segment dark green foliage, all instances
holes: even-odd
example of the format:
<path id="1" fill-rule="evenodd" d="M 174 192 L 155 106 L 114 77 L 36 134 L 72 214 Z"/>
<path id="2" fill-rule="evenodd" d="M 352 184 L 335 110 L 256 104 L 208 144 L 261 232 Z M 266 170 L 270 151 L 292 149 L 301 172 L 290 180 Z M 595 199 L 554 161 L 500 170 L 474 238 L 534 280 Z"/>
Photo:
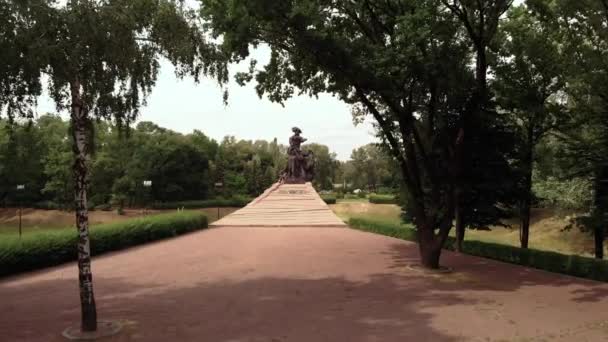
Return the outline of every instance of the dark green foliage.
<path id="1" fill-rule="evenodd" d="M 155 203 L 150 206 L 154 209 L 197 209 L 201 208 L 224 207 L 234 207 L 239 208 L 244 206 L 251 202 L 252 198 L 246 197 L 237 197 L 226 199 L 221 198 L 206 200 L 199 200 Z"/>
<path id="2" fill-rule="evenodd" d="M 599 260 L 575 255 L 567 255 L 554 252 L 520 248 L 511 246 L 472 240 L 463 242 L 463 253 L 505 262 L 573 276 L 608 282 L 608 261 Z M 410 241 L 417 242 L 416 230 L 412 226 L 392 224 L 357 218 L 350 218 L 349 227 Z M 456 247 L 456 240 L 450 236 L 447 240 L 444 248 L 453 251 Z"/>
<path id="3" fill-rule="evenodd" d="M 392 195 L 384 195 L 373 194 L 369 195 L 369 201 L 370 203 L 379 204 L 396 204 L 398 203 L 396 197 Z"/>
<path id="4" fill-rule="evenodd" d="M 95 141 L 95 152 L 91 157 L 90 167 L 91 173 L 88 202 L 89 209 L 116 207 L 145 207 L 157 202 L 176 202 L 206 200 L 216 197 L 253 197 L 260 194 L 277 180 L 286 160 L 285 147 L 276 141 L 249 141 L 226 137 L 220 144 L 199 131 L 183 134 L 163 128 L 151 122 L 143 121 L 127 132 L 119 130 L 117 126 L 102 122 L 94 123 Z M 67 137 L 68 123 L 58 116 L 48 114 L 30 122 L 15 122 L 10 130 L 0 121 L 0 206 L 23 206 L 44 209 L 73 209 L 73 184 L 71 170 L 72 157 L 70 148 L 71 140 Z M 320 169 L 317 176 L 326 178 L 321 187 L 331 187 L 335 171 L 341 167 L 327 146 L 315 144 L 306 147 L 314 149 Z M 17 194 L 14 187 L 22 182 L 26 184 L 26 191 Z M 147 188 L 142 185 L 144 180 L 152 180 L 152 186 Z M 224 185 L 220 188 L 214 185 L 218 182 Z"/>
<path id="5" fill-rule="evenodd" d="M 107 211 L 111 211 L 112 210 L 112 206 L 109 204 L 102 204 L 95 207 L 95 210 Z"/>
<path id="6" fill-rule="evenodd" d="M 321 197 L 326 204 L 336 204 L 337 199 L 335 195 L 321 195 Z"/>
<path id="7" fill-rule="evenodd" d="M 380 188 L 384 189 L 398 187 L 401 179 L 398 165 L 393 160 L 388 150 L 377 144 L 368 144 L 352 150 L 351 159 L 343 164 L 344 172 L 343 178 L 350 184 L 352 188 L 372 191 L 373 192 L 379 192 Z"/>
<path id="8" fill-rule="evenodd" d="M 311 150 L 314 155 L 315 166 L 313 184 L 317 190 L 329 190 L 333 189 L 333 183 L 340 166 L 335 153 L 331 152 L 328 146 L 315 143 L 310 143 L 302 146 L 302 150 Z"/>
<path id="9" fill-rule="evenodd" d="M 110 224 L 95 226 L 91 229 L 91 253 L 96 255 L 133 246 L 151 241 L 172 237 L 207 227 L 207 217 L 197 212 L 181 212 L 143 217 Z M 76 246 L 77 242 L 77 231 L 71 227 L 66 229 L 51 230 L 25 234 L 21 239 L 16 235 L 4 236 L 0 240 L 0 277 L 19 273 L 55 265 L 75 260 L 77 256 Z"/>
<path id="10" fill-rule="evenodd" d="M 51 210 L 55 210 L 64 209 L 58 204 L 52 201 L 40 201 L 42 202 L 37 202 L 31 205 L 31 207 L 36 209 Z"/>

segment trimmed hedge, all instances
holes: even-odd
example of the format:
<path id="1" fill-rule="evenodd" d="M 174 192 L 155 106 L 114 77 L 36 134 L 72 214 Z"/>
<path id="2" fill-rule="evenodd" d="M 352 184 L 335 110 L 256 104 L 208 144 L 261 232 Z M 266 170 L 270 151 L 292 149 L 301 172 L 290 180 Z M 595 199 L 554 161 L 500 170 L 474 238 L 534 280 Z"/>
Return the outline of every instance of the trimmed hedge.
<path id="1" fill-rule="evenodd" d="M 92 255 L 98 255 L 106 252 L 118 250 L 152 241 L 163 239 L 205 228 L 208 224 L 206 216 L 195 212 L 182 212 L 178 213 L 163 214 L 132 219 L 114 223 L 94 226 L 90 232 Z M 21 240 L 17 235 L 3 236 L 0 242 L 0 277 L 56 265 L 77 259 L 77 233 L 74 227 L 24 234 Z"/>
<path id="2" fill-rule="evenodd" d="M 326 204 L 336 204 L 337 198 L 336 200 L 336 196 L 332 195 L 321 195 L 321 197 Z"/>
<path id="3" fill-rule="evenodd" d="M 202 200 L 185 201 L 175 202 L 166 202 L 156 203 L 152 205 L 152 209 L 176 209 L 180 208 L 189 209 L 194 209 L 214 207 L 243 207 L 247 205 L 253 199 L 245 197 L 237 197 L 233 198 L 227 199 L 220 198 L 216 199 Z"/>
<path id="4" fill-rule="evenodd" d="M 370 195 L 369 196 L 369 201 L 370 203 L 379 204 L 397 204 L 397 199 L 392 195 L 384 195 L 372 194 Z"/>
<path id="5" fill-rule="evenodd" d="M 574 255 L 568 255 L 555 252 L 521 248 L 505 245 L 474 240 L 464 240 L 463 245 L 463 253 L 471 255 L 539 269 L 551 272 L 563 274 L 600 281 L 608 282 L 608 261 Z M 349 225 L 353 228 L 411 241 L 417 242 L 416 230 L 409 226 L 384 223 L 358 218 L 350 218 Z M 444 249 L 455 251 L 456 241 L 453 237 L 448 237 Z"/>

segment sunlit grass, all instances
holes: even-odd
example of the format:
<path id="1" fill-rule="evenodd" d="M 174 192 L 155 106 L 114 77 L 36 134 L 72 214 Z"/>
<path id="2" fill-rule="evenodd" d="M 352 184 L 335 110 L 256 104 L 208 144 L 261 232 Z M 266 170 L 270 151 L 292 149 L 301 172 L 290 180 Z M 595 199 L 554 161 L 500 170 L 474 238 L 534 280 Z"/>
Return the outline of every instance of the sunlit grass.
<path id="1" fill-rule="evenodd" d="M 565 217 L 553 213 L 547 210 L 534 210 L 530 232 L 529 247 L 541 250 L 553 251 L 566 254 L 574 254 L 584 256 L 593 256 L 593 237 L 590 233 L 582 232 L 577 229 L 563 230 L 569 223 Z M 383 204 L 374 204 L 358 201 L 340 201 L 335 205 L 331 206 L 332 210 L 345 222 L 352 218 L 359 218 L 382 223 L 401 224 L 400 209 L 397 205 Z M 464 239 L 495 243 L 519 247 L 519 228 L 517 220 L 511 222 L 512 228 L 499 227 L 491 227 L 490 231 L 468 229 Z M 450 236 L 455 236 L 453 229 Z M 606 254 L 608 254 L 608 246 L 606 246 Z"/>

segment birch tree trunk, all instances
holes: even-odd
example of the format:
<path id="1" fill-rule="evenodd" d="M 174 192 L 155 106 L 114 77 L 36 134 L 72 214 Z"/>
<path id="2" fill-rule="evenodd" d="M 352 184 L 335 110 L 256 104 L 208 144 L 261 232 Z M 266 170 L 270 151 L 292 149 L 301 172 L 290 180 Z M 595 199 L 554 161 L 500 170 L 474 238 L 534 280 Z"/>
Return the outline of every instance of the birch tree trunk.
<path id="1" fill-rule="evenodd" d="M 88 169 L 87 162 L 90 151 L 89 138 L 91 123 L 86 109 L 83 104 L 79 79 L 71 82 L 71 130 L 73 141 L 74 162 L 73 167 L 76 225 L 78 232 L 78 262 L 81 308 L 81 331 L 95 331 L 97 327 L 97 316 L 93 288 L 93 282 L 91 268 L 91 260 L 87 201 Z"/>

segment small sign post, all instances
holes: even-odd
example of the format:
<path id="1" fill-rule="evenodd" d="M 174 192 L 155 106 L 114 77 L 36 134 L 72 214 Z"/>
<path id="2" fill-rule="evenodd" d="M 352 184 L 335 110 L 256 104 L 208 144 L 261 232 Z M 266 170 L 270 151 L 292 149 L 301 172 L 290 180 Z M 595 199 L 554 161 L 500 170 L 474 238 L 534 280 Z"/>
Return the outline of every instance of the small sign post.
<path id="1" fill-rule="evenodd" d="M 19 236 L 21 240 L 22 234 L 22 207 L 21 198 L 19 201 Z M 23 192 L 25 189 L 25 185 L 23 184 L 18 184 L 16 187 L 17 191 L 19 192 Z"/>
<path id="2" fill-rule="evenodd" d="M 223 187 L 223 183 L 221 182 L 217 182 L 216 181 L 215 186 L 217 189 L 221 189 Z M 220 217 L 220 208 L 218 204 L 217 211 L 217 218 L 219 221 Z"/>
<path id="3" fill-rule="evenodd" d="M 152 185 L 152 181 L 150 180 L 144 180 L 143 183 L 144 188 L 146 189 L 146 193 L 145 200 L 144 215 L 148 214 L 147 213 L 148 205 L 149 198 L 148 200 L 150 190 Z"/>

